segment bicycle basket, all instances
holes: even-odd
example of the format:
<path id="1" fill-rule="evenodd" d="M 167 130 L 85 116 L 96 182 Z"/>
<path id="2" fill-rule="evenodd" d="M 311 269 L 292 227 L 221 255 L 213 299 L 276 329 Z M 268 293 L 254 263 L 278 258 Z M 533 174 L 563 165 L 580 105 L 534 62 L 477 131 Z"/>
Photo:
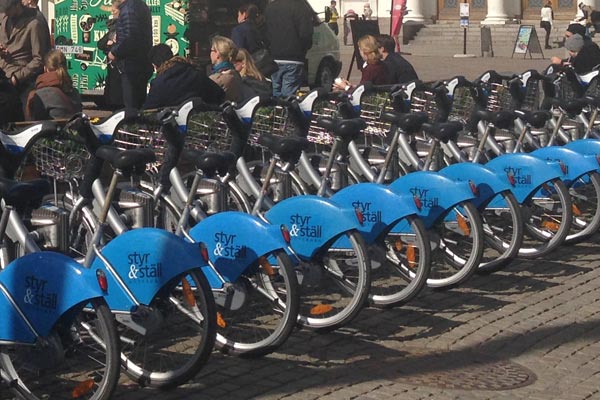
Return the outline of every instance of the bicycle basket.
<path id="1" fill-rule="evenodd" d="M 150 148 L 155 152 L 156 158 L 156 162 L 147 165 L 147 170 L 156 169 L 163 162 L 165 141 L 163 137 L 158 124 L 134 122 L 122 124 L 117 128 L 114 137 L 114 145 L 121 150 L 126 150 L 140 148 Z"/>
<path id="2" fill-rule="evenodd" d="M 186 148 L 198 150 L 208 150 L 217 152 L 230 150 L 232 141 L 232 136 L 230 128 L 224 118 L 221 110 L 193 110 L 188 120 L 187 129 Z"/>
<path id="3" fill-rule="evenodd" d="M 424 88 L 417 88 L 412 92 L 410 100 L 410 112 L 423 112 L 427 113 L 430 122 L 438 121 L 441 115 L 441 112 L 438 105 L 437 101 L 437 97 L 434 91 Z"/>
<path id="4" fill-rule="evenodd" d="M 489 90 L 487 99 L 486 110 L 494 112 L 505 110 L 514 110 L 516 101 L 513 98 L 509 88 L 507 80 L 503 80 L 499 82 L 489 82 Z"/>
<path id="5" fill-rule="evenodd" d="M 17 172 L 16 176 L 22 178 L 24 174 L 24 168 L 29 165 L 35 165 L 35 168 L 40 175 L 61 182 L 66 182 L 76 179 L 82 179 L 90 156 L 83 142 L 76 134 L 69 132 L 62 131 L 51 137 L 41 137 L 33 144 L 24 163 Z"/>
<path id="6" fill-rule="evenodd" d="M 391 129 L 391 123 L 382 121 L 381 118 L 382 114 L 387 111 L 394 111 L 391 95 L 389 90 L 375 90 L 363 94 L 361 98 L 360 113 L 360 118 L 366 122 L 367 126 L 362 132 L 367 135 L 382 137 L 386 137 Z"/>
<path id="7" fill-rule="evenodd" d="M 338 110 L 337 105 L 340 100 L 324 97 L 316 100 L 313 106 L 310 124 L 308 131 L 307 138 L 312 143 L 323 145 L 332 145 L 334 140 L 332 136 L 323 128 L 317 126 L 317 119 L 322 116 L 326 116 L 338 118 L 342 118 Z"/>
<path id="8" fill-rule="evenodd" d="M 472 118 L 472 115 L 476 107 L 476 102 L 470 87 L 462 86 L 458 86 L 454 89 L 453 94 L 452 105 L 451 105 L 447 120 L 450 121 L 458 121 L 465 125 L 467 125 Z"/>
<path id="9" fill-rule="evenodd" d="M 296 136 L 300 132 L 299 127 L 291 117 L 289 108 L 280 104 L 264 104 L 256 107 L 252 119 L 251 132 L 248 143 L 253 146 L 258 146 L 258 139 L 263 133 L 279 136 L 279 137 Z"/>
<path id="10" fill-rule="evenodd" d="M 542 103 L 543 98 L 544 94 L 542 88 L 542 82 L 540 79 L 536 79 L 530 78 L 527 82 L 525 89 L 524 98 L 520 108 L 523 110 L 531 111 L 535 111 L 539 110 Z"/>

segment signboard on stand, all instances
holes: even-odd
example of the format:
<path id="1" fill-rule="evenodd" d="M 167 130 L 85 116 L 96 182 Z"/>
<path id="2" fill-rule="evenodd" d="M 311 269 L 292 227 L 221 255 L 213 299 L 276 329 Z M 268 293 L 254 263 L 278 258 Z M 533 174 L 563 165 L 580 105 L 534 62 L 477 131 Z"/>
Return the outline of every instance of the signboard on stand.
<path id="1" fill-rule="evenodd" d="M 544 57 L 540 42 L 534 25 L 521 25 L 518 32 L 513 51 L 511 58 L 514 57 L 514 54 L 523 54 L 525 59 L 528 53 L 531 59 L 533 58 L 533 54 L 540 54 L 543 60 Z"/>

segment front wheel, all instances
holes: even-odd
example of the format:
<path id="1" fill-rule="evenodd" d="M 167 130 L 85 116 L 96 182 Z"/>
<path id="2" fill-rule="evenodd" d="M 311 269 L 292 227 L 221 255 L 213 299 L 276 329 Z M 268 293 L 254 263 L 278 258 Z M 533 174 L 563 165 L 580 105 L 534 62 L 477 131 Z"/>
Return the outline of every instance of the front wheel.
<path id="1" fill-rule="evenodd" d="M 523 241 L 524 231 L 524 223 L 519 203 L 513 193 L 509 191 L 504 191 L 495 195 L 491 200 L 481 211 L 486 244 L 483 255 L 482 261 L 477 269 L 477 273 L 482 274 L 487 274 L 500 270 L 509 264 L 517 255 Z"/>
<path id="2" fill-rule="evenodd" d="M 431 264 L 431 249 L 428 235 L 423 223 L 420 219 L 414 216 L 410 216 L 398 222 L 389 232 L 368 247 L 371 258 L 371 277 L 370 300 L 375 306 L 388 307 L 399 306 L 405 304 L 417 295 L 425 285 L 430 272 Z"/>
<path id="3" fill-rule="evenodd" d="M 565 240 L 565 244 L 573 244 L 581 242 L 598 231 L 600 227 L 600 175 L 596 172 L 591 172 L 580 177 L 571 183 L 569 187 L 569 192 L 571 197 L 573 218 L 571 229 Z"/>
<path id="4" fill-rule="evenodd" d="M 445 212 L 428 232 L 431 240 L 432 258 L 432 265 L 430 275 L 427 281 L 427 286 L 438 289 L 449 289 L 459 285 L 471 277 L 482 260 L 484 239 L 482 219 L 476 207 L 471 203 L 467 201 L 458 204 Z"/>
<path id="5" fill-rule="evenodd" d="M 572 222 L 572 204 L 568 189 L 560 179 L 554 179 L 544 183 L 530 196 L 521 204 L 521 210 L 523 214 L 525 223 L 525 236 L 519 252 L 519 257 L 534 259 L 550 253 L 563 243 L 569 232 Z"/>
<path id="6" fill-rule="evenodd" d="M 299 267 L 299 278 L 301 286 L 301 303 L 299 317 L 299 321 L 302 326 L 325 332 L 331 331 L 343 326 L 352 320 L 360 312 L 367 302 L 369 293 L 371 269 L 370 262 L 364 239 L 357 231 L 353 230 L 332 239 L 315 253 L 312 259 L 301 263 Z"/>
<path id="7" fill-rule="evenodd" d="M 125 316 L 119 325 L 122 352 L 121 357 L 124 370 L 131 378 L 142 386 L 148 386 L 158 388 L 171 388 L 184 383 L 197 374 L 208 360 L 215 342 L 216 328 L 216 314 L 214 298 L 206 277 L 198 270 L 191 270 L 175 277 L 161 288 L 149 306 L 140 305 L 137 310 L 133 310 L 130 317 L 134 324 L 129 321 L 129 316 Z M 121 316 L 117 315 L 118 322 Z"/>
<path id="8" fill-rule="evenodd" d="M 119 345 L 113 316 L 102 299 L 93 299 L 84 308 L 81 304 L 78 311 L 65 313 L 56 324 L 48 337 L 42 338 L 33 346 L 24 346 L 20 345 L 0 347 L 0 369 L 12 382 L 12 389 L 18 398 L 31 399 L 72 399 L 105 400 L 111 397 L 116 387 L 120 374 Z"/>
<path id="9" fill-rule="evenodd" d="M 247 357 L 257 357 L 271 353 L 285 342 L 296 325 L 299 303 L 299 287 L 292 262 L 282 249 L 262 256 L 242 274 L 238 280 L 223 288 L 214 291 L 217 305 L 217 320 L 218 330 L 216 344 L 224 353 Z"/>

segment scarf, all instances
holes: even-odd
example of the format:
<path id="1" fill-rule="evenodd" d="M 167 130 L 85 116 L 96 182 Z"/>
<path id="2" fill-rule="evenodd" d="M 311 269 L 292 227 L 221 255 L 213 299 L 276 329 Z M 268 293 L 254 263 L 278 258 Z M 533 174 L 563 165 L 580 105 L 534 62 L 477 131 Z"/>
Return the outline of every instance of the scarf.
<path id="1" fill-rule="evenodd" d="M 212 73 L 217 73 L 226 70 L 234 69 L 234 65 L 231 62 L 227 61 L 223 61 L 216 64 L 212 67 Z"/>

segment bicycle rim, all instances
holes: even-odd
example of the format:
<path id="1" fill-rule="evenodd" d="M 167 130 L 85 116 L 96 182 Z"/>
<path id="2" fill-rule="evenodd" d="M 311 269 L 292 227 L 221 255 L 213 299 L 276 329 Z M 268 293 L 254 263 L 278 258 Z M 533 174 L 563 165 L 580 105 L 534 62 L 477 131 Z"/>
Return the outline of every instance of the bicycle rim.
<path id="1" fill-rule="evenodd" d="M 530 258 L 536 258 L 548 254 L 563 243 L 570 229 L 572 222 L 572 205 L 568 190 L 562 181 L 554 179 L 543 183 L 534 194 L 521 205 L 521 209 L 524 215 L 525 233 L 523 243 L 519 251 L 519 257 Z"/>
<path id="2" fill-rule="evenodd" d="M 214 291 L 217 304 L 217 347 L 226 353 L 246 357 L 256 357 L 265 355 L 270 353 L 282 345 L 289 336 L 295 326 L 298 314 L 299 298 L 299 290 L 294 268 L 287 254 L 282 250 L 276 250 L 259 258 L 255 264 L 249 267 L 245 273 L 225 291 Z"/>
<path id="3" fill-rule="evenodd" d="M 18 385 L 13 387 L 14 392 L 25 399 L 72 399 L 105 400 L 111 397 L 117 385 L 120 367 L 118 341 L 113 316 L 103 300 L 95 299 L 90 302 L 86 308 L 74 313 L 66 313 L 55 326 L 50 336 L 44 338 L 47 345 L 5 347 L 0 354 L 0 367 L 12 378 L 17 380 Z"/>
<path id="4" fill-rule="evenodd" d="M 504 191 L 496 195 L 481 212 L 485 237 L 485 246 L 482 260 L 477 270 L 478 273 L 489 273 L 497 271 L 508 265 L 517 255 L 523 240 L 524 230 L 523 219 L 518 201 L 510 191 Z"/>
<path id="5" fill-rule="evenodd" d="M 334 239 L 318 251 L 316 256 L 311 260 L 301 265 L 301 300 L 299 322 L 303 326 L 323 331 L 329 331 L 334 330 L 346 324 L 356 316 L 367 302 L 369 293 L 371 268 L 364 240 L 357 231 L 349 231 Z"/>
<path id="6" fill-rule="evenodd" d="M 571 197 L 573 218 L 570 232 L 565 239 L 565 243 L 570 244 L 578 243 L 586 239 L 590 236 L 597 232 L 600 227 L 600 175 L 594 171 L 579 178 L 572 183 L 569 188 L 569 193 Z"/>
<path id="7" fill-rule="evenodd" d="M 469 202 L 463 202 L 449 209 L 443 218 L 439 219 L 429 232 L 432 251 L 432 265 L 427 285 L 433 288 L 446 289 L 457 286 L 468 279 L 474 273 L 481 261 L 483 250 L 483 227 L 481 217 L 475 206 Z"/>
<path id="8" fill-rule="evenodd" d="M 140 323 L 146 330 L 145 335 L 123 324 L 118 325 L 121 341 L 121 357 L 125 372 L 140 385 L 161 388 L 170 388 L 184 383 L 195 375 L 206 363 L 213 349 L 216 331 L 216 313 L 214 299 L 207 281 L 200 271 L 192 270 L 177 276 L 162 288 L 144 313 L 139 313 Z M 135 314 L 131 317 L 136 320 Z"/>
<path id="9" fill-rule="evenodd" d="M 425 285 L 431 268 L 431 251 L 429 239 L 422 221 L 416 217 L 410 216 L 397 223 L 390 232 L 369 248 L 369 253 L 371 261 L 371 278 L 370 299 L 373 305 L 388 307 L 404 304 L 416 296 Z"/>

